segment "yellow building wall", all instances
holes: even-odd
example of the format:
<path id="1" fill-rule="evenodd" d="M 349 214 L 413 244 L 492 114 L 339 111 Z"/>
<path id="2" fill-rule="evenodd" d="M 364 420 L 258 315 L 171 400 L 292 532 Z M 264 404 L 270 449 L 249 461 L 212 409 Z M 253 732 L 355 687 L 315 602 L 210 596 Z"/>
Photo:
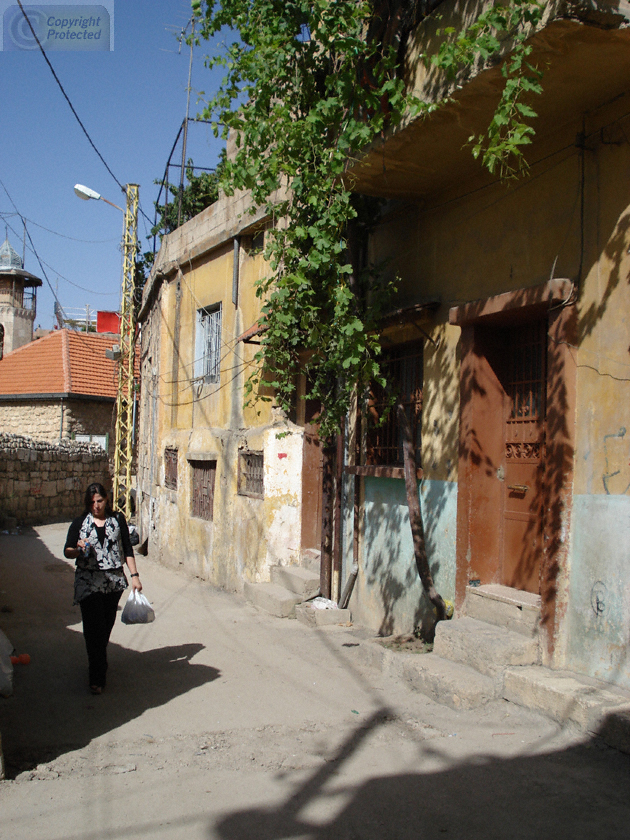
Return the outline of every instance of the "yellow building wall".
<path id="1" fill-rule="evenodd" d="M 575 366 L 576 412 L 561 433 L 573 441 L 572 509 L 565 511 L 563 538 L 567 558 L 558 578 L 559 622 L 554 664 L 630 687 L 627 641 L 630 636 L 630 579 L 626 548 L 630 540 L 630 258 L 630 145 L 628 141 L 630 96 L 600 108 L 584 122 L 580 118 L 539 139 L 529 176 L 510 183 L 489 183 L 477 178 L 419 200 L 392 203 L 374 238 L 374 259 L 388 261 L 387 271 L 398 280 L 397 308 L 439 299 L 439 310 L 421 324 L 426 333 L 424 370 L 423 461 L 425 483 L 456 482 L 459 427 L 459 328 L 447 324 L 451 306 L 545 283 L 553 278 L 580 279 L 576 302 L 566 301 L 575 311 L 575 335 L 566 343 Z M 584 130 L 587 136 L 586 149 L 579 148 L 576 139 Z M 442 552 L 441 575 L 449 558 Z"/>
<path id="2" fill-rule="evenodd" d="M 258 321 L 261 301 L 256 296 L 256 283 L 267 270 L 261 250 L 251 251 L 251 236 L 242 236 L 239 252 L 237 305 L 233 304 L 234 239 L 230 238 L 188 260 L 178 259 L 152 308 L 152 330 L 159 330 L 159 411 L 155 439 L 148 440 L 145 433 L 142 446 L 155 449 L 158 465 L 151 510 L 145 504 L 155 553 L 164 564 L 182 568 L 223 588 L 241 590 L 245 581 L 268 581 L 270 564 L 298 562 L 300 549 L 302 431 L 275 413 L 270 403 L 259 402 L 244 408 L 246 380 L 256 368 L 254 357 L 259 346 L 237 340 Z M 207 384 L 196 376 L 196 331 L 198 310 L 221 304 L 220 382 Z M 193 461 L 217 461 L 212 522 L 191 515 Z M 264 499 L 238 494 L 239 454 L 244 450 L 264 452 L 265 484 Z M 176 490 L 164 487 L 164 448 L 178 449 L 178 478 Z M 278 454 L 277 433 L 289 431 Z M 194 249 L 197 240 L 194 229 L 186 241 Z"/>

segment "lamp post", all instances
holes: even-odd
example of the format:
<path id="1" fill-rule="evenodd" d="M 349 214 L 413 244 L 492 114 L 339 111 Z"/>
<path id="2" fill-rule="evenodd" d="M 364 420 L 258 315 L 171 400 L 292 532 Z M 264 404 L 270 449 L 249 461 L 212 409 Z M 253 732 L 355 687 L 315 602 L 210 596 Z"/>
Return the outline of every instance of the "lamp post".
<path id="1" fill-rule="evenodd" d="M 74 188 L 76 195 L 84 200 L 102 200 L 124 213 L 124 223 L 122 244 L 123 262 L 120 327 L 120 347 L 116 409 L 114 468 L 112 499 L 113 504 L 119 505 L 121 501 L 125 515 L 128 519 L 131 514 L 131 480 L 133 453 L 135 337 L 135 259 L 137 251 L 137 222 L 139 197 L 137 184 L 126 184 L 126 210 L 103 198 L 98 192 L 77 183 Z"/>

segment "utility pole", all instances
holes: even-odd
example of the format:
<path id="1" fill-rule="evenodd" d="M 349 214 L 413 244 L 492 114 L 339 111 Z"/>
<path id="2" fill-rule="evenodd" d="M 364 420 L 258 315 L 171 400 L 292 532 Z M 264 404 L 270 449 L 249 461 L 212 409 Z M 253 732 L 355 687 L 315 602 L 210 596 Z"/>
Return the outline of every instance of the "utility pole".
<path id="1" fill-rule="evenodd" d="M 128 519 L 131 514 L 131 484 L 134 431 L 134 388 L 136 323 L 135 318 L 135 266 L 137 250 L 137 225 L 139 194 L 138 184 L 126 184 L 126 204 L 123 235 L 123 271 L 120 326 L 120 349 L 116 411 L 113 493 L 112 503 L 121 508 Z"/>

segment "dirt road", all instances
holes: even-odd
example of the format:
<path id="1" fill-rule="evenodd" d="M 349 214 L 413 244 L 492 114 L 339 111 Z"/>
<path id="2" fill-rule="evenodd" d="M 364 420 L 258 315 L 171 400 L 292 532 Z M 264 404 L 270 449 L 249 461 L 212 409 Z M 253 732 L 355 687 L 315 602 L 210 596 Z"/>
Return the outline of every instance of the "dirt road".
<path id="1" fill-rule="evenodd" d="M 52 524 L 20 536 L 0 535 L 0 625 L 20 652 L 30 652 L 32 664 L 15 668 L 15 695 L 0 701 L 0 724 L 9 779 L 0 784 L 0 840 L 181 840 L 424 840 L 428 838 L 608 838 L 627 838 L 630 824 L 630 758 L 565 730 L 541 717 L 502 701 L 475 712 L 452 712 L 360 665 L 361 635 L 353 628 L 308 629 L 295 621 L 280 620 L 256 612 L 242 600 L 139 557 L 143 584 L 158 616 L 152 625 L 129 627 L 117 622 L 112 638 L 107 691 L 101 698 L 89 695 L 79 610 L 72 606 L 72 565 L 61 557 L 66 527 Z"/>

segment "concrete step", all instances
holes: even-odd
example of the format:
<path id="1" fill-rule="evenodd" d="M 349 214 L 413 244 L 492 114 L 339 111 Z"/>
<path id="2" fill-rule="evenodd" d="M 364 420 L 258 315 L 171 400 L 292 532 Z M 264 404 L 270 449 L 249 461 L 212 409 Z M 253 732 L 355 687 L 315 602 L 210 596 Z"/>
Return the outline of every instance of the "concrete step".
<path id="1" fill-rule="evenodd" d="M 562 724 L 572 723 L 583 731 L 600 736 L 607 744 L 630 754 L 630 693 L 618 689 L 608 684 L 582 677 L 573 673 L 532 666 L 533 667 L 508 668 L 504 675 L 503 697 L 511 702 L 545 714 Z"/>
<path id="2" fill-rule="evenodd" d="M 464 608 L 464 614 L 469 617 L 505 628 L 513 632 L 517 632 L 529 637 L 533 637 L 537 634 L 540 621 L 541 603 L 540 595 L 518 590 L 502 585 L 493 584 L 476 587 L 467 587 Z"/>
<path id="3" fill-rule="evenodd" d="M 277 565 L 271 567 L 271 582 L 288 590 L 300 596 L 301 600 L 305 601 L 315 597 L 320 594 L 320 579 L 319 574 L 297 566 L 281 566 Z"/>
<path id="4" fill-rule="evenodd" d="M 293 617 L 295 613 L 295 605 L 301 602 L 301 597 L 276 584 L 270 583 L 264 583 L 256 584 L 245 581 L 244 588 L 244 595 L 247 601 L 273 615 L 280 617 Z"/>
<path id="5" fill-rule="evenodd" d="M 434 653 L 424 653 L 412 654 L 408 652 L 391 650 L 373 639 L 359 641 L 357 648 L 357 655 L 364 664 L 381 672 L 390 680 L 398 680 L 406 682 L 411 689 L 426 695 L 436 702 L 460 710 L 477 708 L 500 696 L 501 692 L 492 679 L 467 666 L 444 659 Z"/>
<path id="6" fill-rule="evenodd" d="M 494 680 L 497 685 L 501 684 L 502 675 L 506 666 L 519 666 L 539 664 L 539 646 L 537 640 L 509 630 L 465 616 L 451 621 L 442 621 L 437 624 L 434 646 L 434 652 L 437 656 L 465 665 Z"/>
<path id="7" fill-rule="evenodd" d="M 351 624 L 351 613 L 349 609 L 316 609 L 311 606 L 309 602 L 296 605 L 295 610 L 296 618 L 302 623 L 312 627 L 317 627 L 337 625 L 341 624 L 346 625 Z"/>
<path id="8" fill-rule="evenodd" d="M 319 549 L 311 548 L 309 549 L 303 549 L 301 552 L 301 566 L 306 569 L 319 575 L 321 566 L 321 552 Z"/>
<path id="9" fill-rule="evenodd" d="M 477 708 L 500 696 L 500 691 L 493 679 L 466 665 L 442 658 L 434 653 L 411 656 L 406 656 L 402 664 L 402 676 L 411 688 L 428 696 L 435 701 L 454 709 L 463 710 Z"/>

